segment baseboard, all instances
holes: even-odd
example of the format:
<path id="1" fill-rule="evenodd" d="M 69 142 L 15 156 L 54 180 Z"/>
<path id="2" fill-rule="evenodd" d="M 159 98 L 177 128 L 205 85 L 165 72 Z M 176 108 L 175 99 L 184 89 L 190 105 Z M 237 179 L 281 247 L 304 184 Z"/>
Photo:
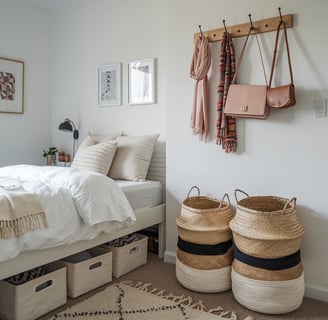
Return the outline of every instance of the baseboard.
<path id="1" fill-rule="evenodd" d="M 328 302 L 328 289 L 323 287 L 318 286 L 306 285 L 305 288 L 305 296 L 309 298 L 326 302 Z"/>
<path id="2" fill-rule="evenodd" d="M 171 264 L 175 264 L 176 260 L 176 254 L 175 252 L 165 251 L 164 254 L 164 262 L 171 263 Z"/>

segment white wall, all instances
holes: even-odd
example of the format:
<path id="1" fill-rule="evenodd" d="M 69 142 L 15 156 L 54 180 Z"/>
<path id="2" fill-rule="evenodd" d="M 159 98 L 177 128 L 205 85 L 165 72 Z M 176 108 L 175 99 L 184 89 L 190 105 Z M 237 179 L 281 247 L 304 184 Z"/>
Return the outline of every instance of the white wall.
<path id="1" fill-rule="evenodd" d="M 71 1 L 64 12 L 59 14 L 55 22 L 55 70 L 53 136 L 57 145 L 69 152 L 72 148 L 72 137 L 57 130 L 58 125 L 64 118 L 69 117 L 78 125 L 81 135 L 80 143 L 89 130 L 101 134 L 125 131 L 129 134 L 161 133 L 161 139 L 165 139 L 165 116 L 166 108 L 165 85 L 165 69 L 162 39 L 163 30 L 162 1 L 158 0 L 126 1 L 110 1 L 106 0 L 88 1 L 82 0 L 78 2 Z M 128 106 L 127 101 L 127 63 L 132 60 L 156 57 L 156 65 L 159 75 L 157 79 L 157 104 L 138 106 Z M 97 66 L 114 62 L 122 62 L 122 105 L 111 107 L 97 107 Z"/>
<path id="2" fill-rule="evenodd" d="M 326 196 L 328 172 L 327 167 L 328 150 L 327 145 L 328 127 L 327 118 L 314 118 L 312 98 L 328 97 L 327 56 L 326 32 L 328 24 L 325 16 L 328 8 L 328 2 L 320 0 L 314 1 L 282 0 L 278 1 L 262 0 L 232 1 L 216 0 L 188 0 L 182 1 L 168 0 L 167 22 L 165 33 L 172 35 L 168 37 L 167 76 L 167 202 L 167 237 L 166 260 L 173 261 L 176 249 L 176 237 L 175 218 L 179 214 L 181 203 L 192 185 L 198 185 L 203 194 L 220 197 L 227 191 L 233 199 L 234 188 L 240 188 L 252 195 L 275 195 L 289 198 L 297 196 L 297 214 L 305 226 L 305 234 L 302 247 L 302 256 L 305 272 L 306 294 L 328 301 L 328 279 L 326 275 L 328 268 L 328 217 Z M 252 13 L 253 21 L 278 15 L 278 6 L 281 6 L 283 14 L 294 13 L 294 27 L 288 30 L 297 94 L 297 104 L 294 108 L 283 110 L 274 110 L 267 121 L 253 120 L 238 120 L 238 134 L 239 152 L 235 154 L 225 154 L 220 147 L 215 144 L 215 117 L 218 56 L 219 44 L 212 44 L 213 63 L 210 78 L 211 137 L 209 143 L 199 142 L 197 137 L 192 135 L 189 122 L 192 102 L 194 81 L 190 79 L 188 74 L 193 48 L 193 33 L 198 32 L 198 25 L 201 24 L 203 31 L 223 27 L 221 20 L 226 19 L 227 26 L 248 22 L 248 14 Z M 261 35 L 266 60 L 269 64 L 274 42 L 274 32 Z M 246 72 L 240 81 L 247 81 L 248 71 L 257 69 L 258 54 L 255 50 L 245 61 Z M 251 78 L 254 83 L 262 81 L 263 76 L 259 68 Z M 243 38 L 235 39 L 235 46 L 239 54 Z"/>
<path id="3" fill-rule="evenodd" d="M 65 1 L 66 9 L 56 13 L 54 25 L 54 47 L 50 51 L 52 41 L 42 38 L 43 42 L 35 44 L 41 48 L 30 53 L 26 42 L 10 44 L 3 30 L 0 31 L 7 44 L 7 51 L 2 54 L 28 60 L 30 68 L 41 61 L 33 80 L 26 82 L 29 87 L 27 99 L 27 113 L 22 116 L 0 115 L 0 130 L 1 162 L 4 152 L 10 152 L 6 133 L 13 128 L 21 128 L 25 135 L 15 134 L 12 143 L 18 152 L 3 162 L 19 162 L 18 153 L 25 145 L 19 140 L 26 137 L 34 141 L 28 147 L 34 148 L 33 154 L 38 153 L 43 142 L 48 140 L 46 130 L 40 134 L 35 127 L 33 118 L 40 118 L 47 122 L 50 118 L 47 99 L 38 97 L 40 77 L 43 88 L 45 80 L 49 83 L 49 61 L 44 61 L 53 54 L 54 60 L 52 74 L 54 80 L 53 91 L 52 140 L 58 147 L 71 150 L 72 138 L 57 130 L 58 124 L 68 116 L 78 124 L 82 138 L 89 129 L 99 133 L 123 131 L 134 134 L 161 132 L 161 138 L 167 140 L 167 244 L 165 260 L 174 261 L 177 237 L 175 219 L 180 210 L 181 203 L 190 187 L 196 184 L 201 188 L 202 194 L 220 197 L 227 191 L 233 198 L 234 188 L 240 188 L 252 195 L 275 195 L 288 198 L 296 196 L 298 200 L 297 212 L 306 229 L 302 247 L 302 256 L 305 272 L 307 295 L 328 301 L 328 279 L 325 274 L 328 267 L 328 217 L 326 200 L 327 162 L 328 152 L 326 138 L 328 131 L 327 118 L 313 118 L 313 98 L 328 97 L 327 73 L 326 16 L 328 2 L 321 0 L 310 1 L 288 0 L 271 1 L 267 0 L 226 1 L 222 0 L 138 0 L 115 1 L 111 0 Z M 215 116 L 218 56 L 219 44 L 212 44 L 213 64 L 210 73 L 210 99 L 211 111 L 210 142 L 203 143 L 190 133 L 190 116 L 194 83 L 188 75 L 193 48 L 193 33 L 198 31 L 198 24 L 205 30 L 221 27 L 221 19 L 226 19 L 227 26 L 248 22 L 248 13 L 252 13 L 253 21 L 278 15 L 277 7 L 282 6 L 283 13 L 294 13 L 294 27 L 288 30 L 297 92 L 297 104 L 294 108 L 272 112 L 267 121 L 238 120 L 238 154 L 226 154 L 215 143 Z M 132 59 L 156 57 L 158 69 L 158 103 L 147 106 L 127 106 L 126 64 Z M 123 62 L 123 106 L 102 108 L 97 107 L 97 66 L 118 61 Z M 10 1 L 1 1 L 1 5 L 6 4 L 6 14 L 1 6 L 0 16 L 2 22 L 9 12 L 18 25 L 13 27 L 13 35 L 28 39 L 35 34 L 48 35 L 50 30 L 44 16 L 36 9 L 15 10 Z M 269 63 L 275 33 L 261 34 L 266 64 Z M 255 69 L 257 63 L 252 54 L 245 61 L 244 81 L 248 80 L 245 72 Z M 252 81 L 263 81 L 260 69 L 250 76 Z M 238 53 L 243 39 L 236 39 L 235 44 Z M 34 60 L 36 52 L 42 57 Z M 47 87 L 44 93 L 49 98 Z M 43 27 L 37 29 L 37 22 Z"/>
<path id="4" fill-rule="evenodd" d="M 52 19 L 50 13 L 41 9 L 11 0 L 0 0 L 0 19 L 1 23 L 0 34 L 1 44 L 0 57 L 10 58 L 24 62 L 25 66 L 24 114 L 10 114 L 0 113 L 0 166 L 19 163 L 27 163 L 40 164 L 44 162 L 42 155 L 42 150 L 48 147 L 51 142 L 51 131 L 50 127 L 51 123 L 51 85 L 52 77 L 51 72 L 52 44 Z"/>

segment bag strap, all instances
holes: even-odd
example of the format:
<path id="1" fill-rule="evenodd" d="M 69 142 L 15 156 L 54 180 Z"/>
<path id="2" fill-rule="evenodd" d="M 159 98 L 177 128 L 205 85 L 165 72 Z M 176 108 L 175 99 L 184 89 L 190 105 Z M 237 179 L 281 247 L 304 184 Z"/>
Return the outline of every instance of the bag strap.
<path id="1" fill-rule="evenodd" d="M 271 71 L 269 83 L 269 88 L 271 88 L 272 81 L 274 72 L 274 68 L 275 66 L 277 53 L 279 36 L 281 27 L 282 24 L 284 28 L 284 30 L 285 40 L 287 52 L 289 68 L 290 73 L 291 83 L 293 86 L 293 76 L 291 63 L 289 47 L 287 35 L 286 25 L 284 21 L 280 21 L 280 22 L 278 25 L 276 36 L 274 52 L 271 69 Z"/>
<path id="2" fill-rule="evenodd" d="M 241 52 L 236 68 L 236 71 L 233 77 L 231 84 L 233 84 L 235 83 L 237 74 L 239 70 L 246 47 L 250 34 L 251 34 L 253 30 L 256 38 L 257 44 L 260 54 L 262 66 L 264 74 L 265 81 L 267 86 L 268 86 L 268 84 L 265 70 L 262 53 L 255 28 L 250 27 L 249 31 L 247 35 Z"/>

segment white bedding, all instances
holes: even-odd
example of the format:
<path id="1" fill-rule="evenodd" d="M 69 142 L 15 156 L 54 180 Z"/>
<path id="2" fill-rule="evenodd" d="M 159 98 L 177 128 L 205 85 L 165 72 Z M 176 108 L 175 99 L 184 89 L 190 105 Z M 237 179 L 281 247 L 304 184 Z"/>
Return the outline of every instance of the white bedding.
<path id="1" fill-rule="evenodd" d="M 149 208 L 163 203 L 162 188 L 160 181 L 154 181 L 148 180 L 144 182 L 139 182 L 123 180 L 114 180 L 124 192 L 130 204 L 135 211 L 142 208 Z"/>
<path id="2" fill-rule="evenodd" d="M 0 168 L 0 185 L 7 188 L 21 186 L 28 191 L 35 192 L 39 197 L 46 212 L 49 228 L 36 230 L 25 234 L 18 238 L 0 239 L 0 262 L 16 256 L 22 251 L 52 247 L 70 243 L 85 239 L 93 239 L 102 232 L 109 232 L 132 225 L 136 220 L 134 213 L 124 193 L 112 179 L 100 174 L 72 168 L 46 166 L 42 167 L 29 165 L 18 165 Z"/>

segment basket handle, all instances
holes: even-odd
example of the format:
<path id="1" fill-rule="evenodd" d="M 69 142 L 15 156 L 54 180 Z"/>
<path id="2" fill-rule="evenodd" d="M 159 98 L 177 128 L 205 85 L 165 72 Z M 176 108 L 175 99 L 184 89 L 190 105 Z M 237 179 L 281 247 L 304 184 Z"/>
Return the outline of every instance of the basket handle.
<path id="1" fill-rule="evenodd" d="M 244 193 L 242 194 L 246 195 L 246 197 L 249 197 L 248 193 L 247 193 L 244 191 L 240 189 L 235 189 L 234 193 L 237 205 L 239 202 L 239 200 L 237 198 L 237 192 Z"/>
<path id="2" fill-rule="evenodd" d="M 200 195 L 200 189 L 196 186 L 192 186 L 189 191 L 187 195 L 187 198 L 189 198 L 190 194 L 193 189 L 197 189 L 198 193 L 198 198 Z"/>
<path id="3" fill-rule="evenodd" d="M 228 193 L 225 193 L 222 198 L 218 209 L 221 209 L 222 204 L 225 197 L 227 197 L 229 205 L 230 207 L 231 202 L 230 204 L 230 199 Z"/>
<path id="4" fill-rule="evenodd" d="M 291 198 L 289 201 L 286 202 L 286 203 L 283 210 L 285 211 L 287 208 L 289 204 L 293 203 L 292 208 L 295 209 L 296 207 L 296 199 L 297 201 L 296 197 Z"/>

